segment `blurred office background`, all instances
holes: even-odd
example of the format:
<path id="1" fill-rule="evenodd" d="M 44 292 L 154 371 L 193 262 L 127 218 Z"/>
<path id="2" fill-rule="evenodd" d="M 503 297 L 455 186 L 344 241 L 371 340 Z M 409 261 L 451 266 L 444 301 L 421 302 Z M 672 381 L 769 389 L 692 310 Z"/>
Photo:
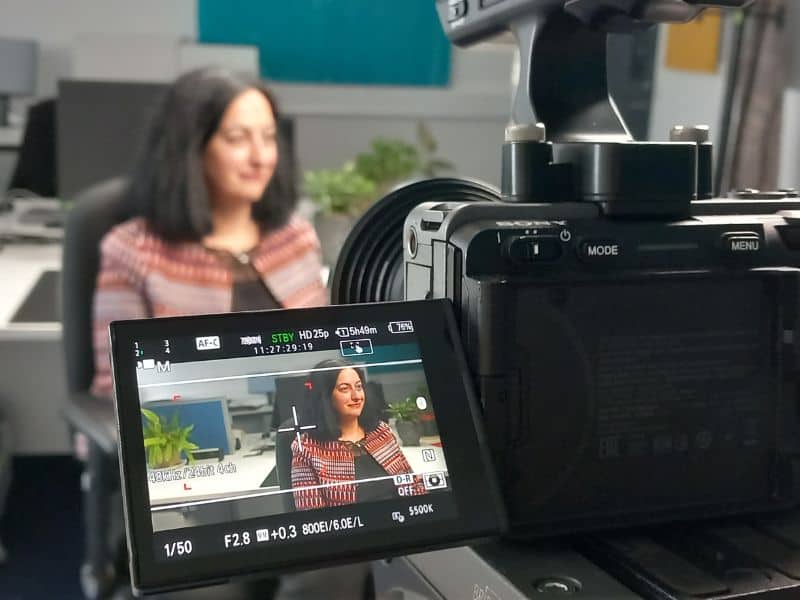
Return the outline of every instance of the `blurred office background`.
<path id="1" fill-rule="evenodd" d="M 70 0 L 0 0 L 0 199 L 9 187 L 71 202 L 85 187 L 126 172 L 160 89 L 180 73 L 212 63 L 265 74 L 291 124 L 295 152 L 300 169 L 335 168 L 365 149 L 376 136 L 414 141 L 420 120 L 425 123 L 438 143 L 437 154 L 453 165 L 452 173 L 499 185 L 500 147 L 509 112 L 514 47 L 507 36 L 468 50 L 451 48 L 437 33 L 432 0 L 412 2 L 415 16 L 430 14 L 425 37 L 387 36 L 363 35 L 348 32 L 347 43 L 335 44 L 319 36 L 337 31 L 337 24 L 319 19 L 292 23 L 281 20 L 303 8 L 333 10 L 346 4 L 351 12 L 338 26 L 352 27 L 358 9 L 375 3 L 298 0 L 290 4 L 259 0 L 224 3 L 201 0 Z M 664 25 L 630 38 L 613 40 L 609 60 L 612 92 L 636 139 L 666 140 L 673 124 L 707 123 L 722 160 L 720 189 L 742 186 L 734 175 L 751 159 L 737 150 L 744 140 L 759 139 L 758 155 L 770 159 L 753 171 L 753 187 L 800 187 L 800 42 L 792 35 L 800 21 L 800 3 L 765 0 L 746 20 L 739 13 L 711 16 L 687 30 Z M 80 597 L 77 572 L 83 550 L 79 492 L 80 467 L 71 457 L 70 438 L 61 414 L 67 397 L 57 293 L 60 262 L 58 234 L 48 244 L 39 239 L 20 250 L 11 242 L 0 250 L 0 270 L 5 288 L 0 306 L 0 450 L 15 461 L 8 503 L 0 505 L 0 536 L 10 553 L 6 567 L 0 565 L 0 598 L 39 598 L 49 589 L 67 590 L 57 598 Z M 292 71 L 292 55 L 283 55 L 262 36 L 274 35 L 274 20 L 291 32 L 279 41 L 307 51 L 335 47 L 337 52 L 373 55 L 372 64 L 357 66 L 356 74 Z M 405 46 L 411 71 L 386 63 L 385 73 L 376 62 Z M 679 48 L 691 37 L 704 40 L 700 48 L 683 55 Z M 385 26 L 405 4 L 385 3 Z M 45 556 L 56 566 L 40 568 Z M 249 10 L 258 18 L 240 19 Z"/>

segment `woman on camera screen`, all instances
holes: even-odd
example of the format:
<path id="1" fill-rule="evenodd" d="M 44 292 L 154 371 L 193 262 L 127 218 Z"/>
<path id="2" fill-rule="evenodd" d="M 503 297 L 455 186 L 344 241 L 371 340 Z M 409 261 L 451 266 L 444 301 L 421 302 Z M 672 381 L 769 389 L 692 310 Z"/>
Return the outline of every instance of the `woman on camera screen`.
<path id="1" fill-rule="evenodd" d="M 331 359 L 317 364 L 311 378 L 311 422 L 317 426 L 307 431 L 292 443 L 292 460 L 291 477 L 296 508 L 302 510 L 395 498 L 401 493 L 390 476 L 411 473 L 412 470 L 388 424 L 380 419 L 381 407 L 366 397 L 364 370 L 342 359 Z M 403 495 L 425 494 L 425 490 L 420 478 L 415 476 L 413 484 L 401 486 Z"/>

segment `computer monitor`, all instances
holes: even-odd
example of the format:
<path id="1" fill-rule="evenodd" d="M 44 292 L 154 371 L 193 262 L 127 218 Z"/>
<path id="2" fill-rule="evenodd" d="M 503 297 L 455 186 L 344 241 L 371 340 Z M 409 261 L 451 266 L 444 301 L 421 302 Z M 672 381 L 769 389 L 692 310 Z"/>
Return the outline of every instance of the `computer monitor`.
<path id="1" fill-rule="evenodd" d="M 59 197 L 69 200 L 89 186 L 114 177 L 129 175 L 134 166 L 153 117 L 168 86 L 162 83 L 125 82 L 66 79 L 59 82 L 56 122 L 57 141 L 56 154 Z M 294 129 L 292 119 L 283 117 L 279 120 L 278 125 L 281 140 L 291 159 L 291 167 L 294 171 Z"/>
<path id="2" fill-rule="evenodd" d="M 151 120 L 166 89 L 166 84 L 154 83 L 76 80 L 65 79 L 59 82 L 57 109 L 57 164 L 59 196 L 67 200 L 91 185 L 110 178 L 128 174 L 133 167 L 143 142 Z"/>
<path id="3" fill-rule="evenodd" d="M 177 421 L 180 427 L 194 426 L 188 438 L 201 449 L 218 449 L 222 455 L 230 454 L 234 449 L 231 431 L 231 420 L 225 398 L 209 398 L 205 399 L 187 399 L 178 401 L 166 400 L 160 400 L 144 403 L 141 407 L 155 413 L 169 424 L 177 415 Z"/>
<path id="4" fill-rule="evenodd" d="M 33 40 L 28 40 L 0 37 L 0 126 L 9 126 L 8 111 L 11 96 L 28 96 L 33 95 L 35 88 L 38 44 Z"/>

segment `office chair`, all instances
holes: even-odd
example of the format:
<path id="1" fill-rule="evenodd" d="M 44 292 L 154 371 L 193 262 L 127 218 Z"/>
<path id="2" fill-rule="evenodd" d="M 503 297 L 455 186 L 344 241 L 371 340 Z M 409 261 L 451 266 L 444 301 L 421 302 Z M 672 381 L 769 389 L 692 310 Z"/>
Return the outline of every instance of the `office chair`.
<path id="1" fill-rule="evenodd" d="M 127 184 L 125 178 L 114 178 L 91 187 L 77 196 L 66 222 L 62 264 L 62 299 L 63 341 L 69 397 L 64 416 L 73 430 L 84 434 L 89 439 L 89 452 L 82 479 L 85 525 L 85 556 L 80 575 L 82 591 L 86 597 L 93 600 L 109 596 L 119 584 L 128 584 L 118 579 L 117 565 L 125 562 L 121 513 L 118 519 L 112 518 L 120 507 L 116 425 L 113 406 L 109 400 L 92 396 L 89 391 L 94 374 L 94 360 L 92 326 L 92 307 L 97 273 L 99 269 L 99 242 L 108 230 L 131 216 L 124 202 L 124 194 Z M 181 600 L 224 597 L 230 600 L 265 599 L 271 598 L 278 582 L 272 578 L 259 581 L 208 587 L 204 589 L 160 595 L 164 599 Z M 130 598 L 124 589 L 115 593 L 114 598 Z"/>
<path id="2" fill-rule="evenodd" d="M 291 444 L 295 437 L 294 435 L 287 432 L 276 434 L 275 450 L 276 456 L 276 469 L 278 482 L 280 490 L 292 490 L 291 473 L 291 467 L 292 459 Z M 281 494 L 284 510 L 288 512 L 292 512 L 296 510 L 293 494 Z M 281 429 L 293 427 L 293 419 L 287 419 L 280 424 Z"/>
<path id="3" fill-rule="evenodd" d="M 304 420 L 307 393 L 306 384 L 308 377 L 304 375 L 291 377 L 280 377 L 275 380 L 275 398 L 272 419 L 272 427 L 276 432 L 275 445 L 277 478 L 280 489 L 289 491 L 292 487 L 291 480 L 291 443 L 295 439 L 294 434 L 287 432 L 278 433 L 278 429 L 285 429 L 294 427 L 294 421 L 292 407 L 294 407 L 300 420 Z M 296 511 L 293 494 L 285 494 L 281 496 L 285 511 Z"/>
<path id="4" fill-rule="evenodd" d="M 73 430 L 84 434 L 89 440 L 89 452 L 81 482 L 84 496 L 86 555 L 81 571 L 81 585 L 85 596 L 92 599 L 105 597 L 116 584 L 116 571 L 109 536 L 113 495 L 118 486 L 117 444 L 115 418 L 110 400 L 93 397 L 88 391 L 95 373 L 92 331 L 92 307 L 97 273 L 99 269 L 99 243 L 107 231 L 128 217 L 123 201 L 126 182 L 123 178 L 115 178 L 98 184 L 79 194 L 66 222 L 62 263 L 62 302 L 63 342 L 69 398 L 64 416 Z"/>

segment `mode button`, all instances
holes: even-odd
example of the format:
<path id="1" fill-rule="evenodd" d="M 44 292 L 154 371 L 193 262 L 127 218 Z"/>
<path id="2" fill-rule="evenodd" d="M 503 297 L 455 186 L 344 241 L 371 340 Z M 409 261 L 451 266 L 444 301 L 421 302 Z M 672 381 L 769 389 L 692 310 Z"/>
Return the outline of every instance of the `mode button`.
<path id="1" fill-rule="evenodd" d="M 602 262 L 611 261 L 618 258 L 622 255 L 622 244 L 615 240 L 588 239 L 581 242 L 578 248 L 578 254 L 580 259 L 586 262 Z"/>

